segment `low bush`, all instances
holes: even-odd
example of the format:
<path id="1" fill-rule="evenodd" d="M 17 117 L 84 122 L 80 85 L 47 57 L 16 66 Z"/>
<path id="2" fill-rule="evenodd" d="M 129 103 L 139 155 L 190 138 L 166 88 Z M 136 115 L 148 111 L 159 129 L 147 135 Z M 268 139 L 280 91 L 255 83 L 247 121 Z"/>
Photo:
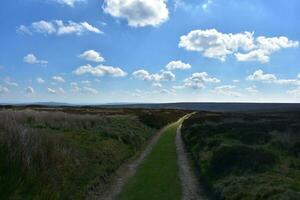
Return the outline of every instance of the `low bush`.
<path id="1" fill-rule="evenodd" d="M 188 151 L 190 152 L 194 161 L 199 177 L 206 189 L 213 199 L 220 200 L 237 200 L 266 199 L 270 200 L 277 199 L 294 200 L 299 199 L 300 193 L 300 129 L 299 112 L 282 112 L 278 113 L 274 112 L 228 113 L 213 113 L 214 117 L 211 117 L 212 113 L 199 112 L 183 122 L 182 136 Z"/>
<path id="2" fill-rule="evenodd" d="M 231 146 L 222 146 L 215 151 L 214 152 L 210 162 L 210 169 L 217 177 L 230 174 L 230 173 L 241 174 L 245 173 L 262 172 L 273 167 L 276 161 L 276 156 L 272 153 L 266 150 L 258 148 L 254 148 L 243 145 L 235 145 Z"/>

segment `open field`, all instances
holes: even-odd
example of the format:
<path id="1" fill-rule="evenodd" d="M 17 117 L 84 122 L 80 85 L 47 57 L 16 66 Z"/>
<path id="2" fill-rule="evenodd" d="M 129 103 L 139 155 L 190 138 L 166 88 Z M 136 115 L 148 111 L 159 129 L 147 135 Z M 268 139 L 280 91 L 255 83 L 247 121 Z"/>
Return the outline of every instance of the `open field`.
<path id="1" fill-rule="evenodd" d="M 0 199 L 82 199 L 105 190 L 110 184 L 114 174 L 120 165 L 143 149 L 146 142 L 153 134 L 158 129 L 184 115 L 185 111 L 126 109 L 73 109 L 49 108 L 45 107 L 41 108 L 22 108 L 4 109 L 0 111 Z"/>
<path id="2" fill-rule="evenodd" d="M 227 113 L 218 113 L 200 112 L 194 115 L 183 123 L 183 138 L 188 149 L 191 153 L 200 179 L 205 185 L 208 193 L 212 199 L 240 200 L 241 199 L 287 199 L 294 200 L 299 199 L 300 193 L 300 120 L 300 112 L 285 112 Z"/>

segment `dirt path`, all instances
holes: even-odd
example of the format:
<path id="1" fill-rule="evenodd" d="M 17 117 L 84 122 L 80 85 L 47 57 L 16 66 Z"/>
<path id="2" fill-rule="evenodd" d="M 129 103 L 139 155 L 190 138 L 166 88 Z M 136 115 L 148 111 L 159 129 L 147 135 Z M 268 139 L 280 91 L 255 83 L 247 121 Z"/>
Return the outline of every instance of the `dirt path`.
<path id="1" fill-rule="evenodd" d="M 182 186 L 182 191 L 183 195 L 182 199 L 185 200 L 207 200 L 194 172 L 191 168 L 189 163 L 188 154 L 185 149 L 184 144 L 182 140 L 181 133 L 181 125 L 180 125 L 177 130 L 176 140 L 176 144 L 178 159 L 179 170 L 179 174 Z"/>
<path id="2" fill-rule="evenodd" d="M 132 161 L 132 160 L 124 164 L 117 170 L 115 174 L 116 178 L 115 182 L 112 185 L 104 194 L 97 195 L 97 196 L 92 198 L 90 199 L 108 200 L 112 200 L 116 198 L 116 197 L 121 191 L 124 186 L 128 181 L 136 172 L 136 171 L 139 166 L 150 153 L 152 151 L 153 147 L 157 142 L 162 134 L 169 126 L 166 126 L 155 134 L 148 143 L 146 147 L 142 153 L 136 159 Z"/>

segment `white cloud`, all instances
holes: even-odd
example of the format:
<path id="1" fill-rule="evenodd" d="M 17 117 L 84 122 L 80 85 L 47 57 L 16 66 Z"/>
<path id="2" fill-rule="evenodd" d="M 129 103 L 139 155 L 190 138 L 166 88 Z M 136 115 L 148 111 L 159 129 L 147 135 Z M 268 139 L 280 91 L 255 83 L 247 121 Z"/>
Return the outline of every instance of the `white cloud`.
<path id="1" fill-rule="evenodd" d="M 83 81 L 81 81 L 81 83 L 87 85 L 91 85 L 91 81 L 87 80 Z"/>
<path id="2" fill-rule="evenodd" d="M 56 90 L 55 90 L 51 88 L 47 88 L 47 91 L 52 94 L 56 94 L 57 93 Z"/>
<path id="3" fill-rule="evenodd" d="M 71 87 L 71 91 L 74 92 L 78 92 L 82 90 L 80 89 L 82 88 L 78 87 L 78 83 L 74 82 L 72 82 L 70 83 Z"/>
<path id="4" fill-rule="evenodd" d="M 36 79 L 37 83 L 41 84 L 45 83 L 45 80 L 40 77 L 39 77 Z"/>
<path id="5" fill-rule="evenodd" d="M 12 80 L 11 79 L 10 77 L 6 77 L 4 80 L 5 84 L 9 86 L 11 86 L 18 87 L 18 83 L 17 83 Z"/>
<path id="6" fill-rule="evenodd" d="M 30 86 L 26 88 L 25 91 L 26 94 L 33 94 L 34 93 L 34 89 Z"/>
<path id="7" fill-rule="evenodd" d="M 25 56 L 24 56 L 23 60 L 25 63 L 32 64 L 36 64 L 47 65 L 48 63 L 49 62 L 44 60 L 40 60 L 33 54 L 31 53 L 29 54 Z"/>
<path id="8" fill-rule="evenodd" d="M 206 0 L 205 3 L 202 4 L 202 8 L 205 12 L 207 10 L 209 6 L 213 3 L 213 0 Z"/>
<path id="9" fill-rule="evenodd" d="M 210 77 L 206 72 L 202 72 L 200 73 L 193 73 L 191 77 L 185 79 L 184 82 L 184 87 L 196 89 L 201 89 L 205 88 L 205 84 L 208 83 L 219 83 L 220 81 L 219 79 L 212 77 Z"/>
<path id="10" fill-rule="evenodd" d="M 167 81 L 171 81 L 175 80 L 176 77 L 175 76 L 171 71 L 165 71 L 163 70 L 159 73 L 152 74 L 147 71 L 143 69 L 142 70 L 138 70 L 134 72 L 133 73 L 134 78 L 141 80 L 154 82 Z"/>
<path id="11" fill-rule="evenodd" d="M 23 25 L 22 25 L 17 28 L 17 32 L 27 33 L 41 33 L 46 35 L 50 35 L 54 34 L 59 35 L 63 35 L 72 34 L 81 35 L 88 32 L 99 34 L 103 33 L 101 30 L 91 25 L 87 22 L 78 22 L 69 21 L 65 23 L 61 20 L 48 21 L 42 20 L 41 21 L 35 22 L 32 23 L 31 26 L 27 27 Z"/>
<path id="12" fill-rule="evenodd" d="M 91 94 L 95 95 L 99 93 L 96 89 L 90 87 L 86 87 L 86 86 L 81 88 L 81 87 L 78 86 L 78 83 L 74 82 L 72 82 L 71 85 L 71 91 L 77 93 L 79 92 L 83 94 Z M 86 83 L 89 83 L 89 81 L 85 81 L 81 83 L 84 83 L 82 84 L 91 85 Z"/>
<path id="13" fill-rule="evenodd" d="M 290 94 L 297 96 L 300 96 L 300 87 L 297 88 L 292 90 L 288 90 L 287 93 Z"/>
<path id="14" fill-rule="evenodd" d="M 240 53 L 236 53 L 235 55 L 238 61 L 251 61 L 256 60 L 262 62 L 260 63 L 265 63 L 269 62 L 270 58 L 270 55 L 274 52 L 278 51 L 285 48 L 293 48 L 298 47 L 299 43 L 298 41 L 294 41 L 290 40 L 286 37 L 280 36 L 282 37 L 276 37 L 268 38 L 263 36 L 259 36 L 261 37 L 256 38 L 256 43 L 257 49 L 256 49 L 245 54 Z"/>
<path id="15" fill-rule="evenodd" d="M 258 91 L 256 87 L 257 86 L 251 86 L 244 89 L 250 93 L 258 93 Z"/>
<path id="16" fill-rule="evenodd" d="M 58 92 L 64 94 L 65 92 L 66 91 L 62 88 L 60 86 L 57 90 Z"/>
<path id="17" fill-rule="evenodd" d="M 237 60 L 242 62 L 245 61 L 258 61 L 262 63 L 266 63 L 269 62 L 270 58 L 270 52 L 264 50 L 258 49 L 256 50 L 250 51 L 250 52 L 245 54 L 241 53 L 236 53 L 235 55 Z"/>
<path id="18" fill-rule="evenodd" d="M 175 95 L 175 91 L 166 89 L 162 89 L 158 91 L 159 93 L 164 94 L 170 94 Z"/>
<path id="19" fill-rule="evenodd" d="M 273 74 L 267 74 L 265 73 L 260 69 L 256 71 L 252 74 L 247 77 L 247 80 L 255 81 L 270 82 L 277 80 L 277 77 Z"/>
<path id="20" fill-rule="evenodd" d="M 146 0 L 104 0 L 103 9 L 105 13 L 109 14 L 114 17 L 119 18 L 126 19 L 129 26 L 137 27 L 152 26 L 157 26 L 164 22 L 168 20 L 169 12 L 166 4 L 167 0 L 150 0 L 152 1 Z"/>
<path id="21" fill-rule="evenodd" d="M 241 97 L 242 95 L 238 92 L 237 92 L 233 90 L 237 87 L 236 86 L 230 85 L 224 85 L 216 87 L 213 91 L 214 92 L 218 94 L 228 96 Z"/>
<path id="22" fill-rule="evenodd" d="M 231 82 L 238 83 L 241 81 L 236 79 Z"/>
<path id="23" fill-rule="evenodd" d="M 86 51 L 79 55 L 79 57 L 85 59 L 89 61 L 98 62 L 103 62 L 104 60 L 104 59 L 101 54 L 101 53 L 98 52 L 94 50 L 90 50 Z"/>
<path id="24" fill-rule="evenodd" d="M 190 32 L 186 35 L 180 37 L 179 47 L 183 48 L 189 51 L 195 51 L 200 53 L 205 57 L 218 59 L 222 61 L 225 61 L 228 55 L 234 54 L 238 61 L 249 61 L 254 60 L 259 61 L 263 63 L 269 62 L 271 54 L 282 49 L 287 48 L 294 48 L 299 46 L 299 42 L 290 40 L 286 37 L 283 36 L 279 37 L 272 37 L 270 38 L 262 36 L 254 38 L 254 33 L 248 32 L 234 33 L 225 33 L 219 32 L 215 29 L 209 29 L 205 30 L 194 30 Z"/>
<path id="25" fill-rule="evenodd" d="M 94 95 L 98 94 L 98 91 L 96 89 L 88 87 L 83 87 L 82 90 L 83 93 L 94 94 Z"/>
<path id="26" fill-rule="evenodd" d="M 46 21 L 42 20 L 38 22 L 33 22 L 31 25 L 31 27 L 35 32 L 47 34 L 52 34 L 56 32 L 56 30 L 55 25 L 51 22 Z"/>
<path id="27" fill-rule="evenodd" d="M 273 83 L 281 85 L 285 85 L 289 84 L 294 85 L 300 85 L 300 80 L 298 79 L 279 79 L 273 74 L 269 74 L 265 73 L 260 69 L 259 69 L 252 74 L 247 77 L 247 80 L 254 81 L 258 81 L 270 83 Z"/>
<path id="28" fill-rule="evenodd" d="M 54 1 L 60 4 L 69 6 L 70 7 L 74 7 L 75 6 L 75 2 L 76 3 L 86 2 L 86 0 L 51 0 Z"/>
<path id="29" fill-rule="evenodd" d="M 183 62 L 179 60 L 180 61 L 172 61 L 168 63 L 165 67 L 166 69 L 172 71 L 170 70 L 174 70 L 178 69 L 183 70 L 190 69 L 191 67 L 191 65 L 187 63 L 183 63 Z"/>
<path id="30" fill-rule="evenodd" d="M 95 67 L 92 67 L 92 66 L 88 64 L 88 65 L 81 66 L 77 68 L 77 69 L 72 72 L 77 75 L 90 74 L 94 76 L 99 76 L 97 77 L 106 76 L 119 77 L 123 77 L 127 75 L 128 74 L 121 69 L 122 68 L 116 67 L 101 65 L 99 65 Z"/>
<path id="31" fill-rule="evenodd" d="M 23 25 L 19 25 L 21 26 L 17 27 L 17 33 L 23 34 L 32 35 L 32 33 L 29 29 L 29 28 Z"/>
<path id="32" fill-rule="evenodd" d="M 6 87 L 0 85 L 0 95 L 3 94 L 10 92 L 8 91 L 10 90 Z"/>
<path id="33" fill-rule="evenodd" d="M 189 51 L 195 51 L 200 52 L 203 56 L 211 58 L 215 58 L 225 62 L 227 56 L 240 49 L 245 50 L 252 50 L 255 46 L 253 42 L 253 33 L 247 32 L 232 34 L 233 33 L 227 34 L 221 33 L 214 29 L 208 29 L 206 30 L 194 30 L 187 34 L 180 37 L 179 47 L 184 48 Z"/>
<path id="34" fill-rule="evenodd" d="M 64 78 L 60 76 L 53 76 L 52 79 L 53 81 L 62 83 L 65 82 Z"/>
<path id="35" fill-rule="evenodd" d="M 154 87 L 161 88 L 162 86 L 162 84 L 158 82 L 155 82 L 151 85 Z"/>

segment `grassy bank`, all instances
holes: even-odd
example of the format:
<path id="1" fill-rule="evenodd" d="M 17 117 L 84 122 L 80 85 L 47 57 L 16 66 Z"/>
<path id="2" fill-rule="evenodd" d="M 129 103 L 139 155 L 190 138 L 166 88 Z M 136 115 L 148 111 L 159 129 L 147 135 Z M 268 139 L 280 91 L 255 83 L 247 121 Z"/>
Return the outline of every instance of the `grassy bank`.
<path id="1" fill-rule="evenodd" d="M 173 199 L 171 200 L 181 199 L 181 188 L 180 181 L 178 175 L 178 171 L 176 150 L 175 141 L 176 131 L 179 123 L 174 123 L 165 130 L 158 142 L 154 147 L 153 151 L 150 154 L 139 168 L 135 176 L 129 182 L 125 187 L 117 199 L 122 200 L 151 200 L 155 199 L 158 200 Z"/>
<path id="2" fill-rule="evenodd" d="M 300 194 L 300 137 L 299 133 L 300 129 L 299 113 L 296 112 L 280 113 L 208 113 L 202 112 L 194 115 L 183 123 L 182 131 L 184 140 L 189 151 L 191 152 L 202 180 L 205 184 L 207 189 L 213 199 L 237 200 L 246 199 L 284 199 L 295 200 L 299 198 Z"/>
<path id="3" fill-rule="evenodd" d="M 125 161 L 134 155 L 142 148 L 144 143 L 151 137 L 158 127 L 162 126 L 161 121 L 165 123 L 172 120 L 171 111 L 127 110 L 121 110 L 77 109 L 38 108 L 41 110 L 24 109 L 0 110 L 0 199 L 83 199 L 96 191 L 100 192 L 106 189 L 110 182 L 115 170 Z M 160 111 L 164 118 L 160 121 L 157 117 Z M 154 118 L 161 123 L 154 124 Z"/>

